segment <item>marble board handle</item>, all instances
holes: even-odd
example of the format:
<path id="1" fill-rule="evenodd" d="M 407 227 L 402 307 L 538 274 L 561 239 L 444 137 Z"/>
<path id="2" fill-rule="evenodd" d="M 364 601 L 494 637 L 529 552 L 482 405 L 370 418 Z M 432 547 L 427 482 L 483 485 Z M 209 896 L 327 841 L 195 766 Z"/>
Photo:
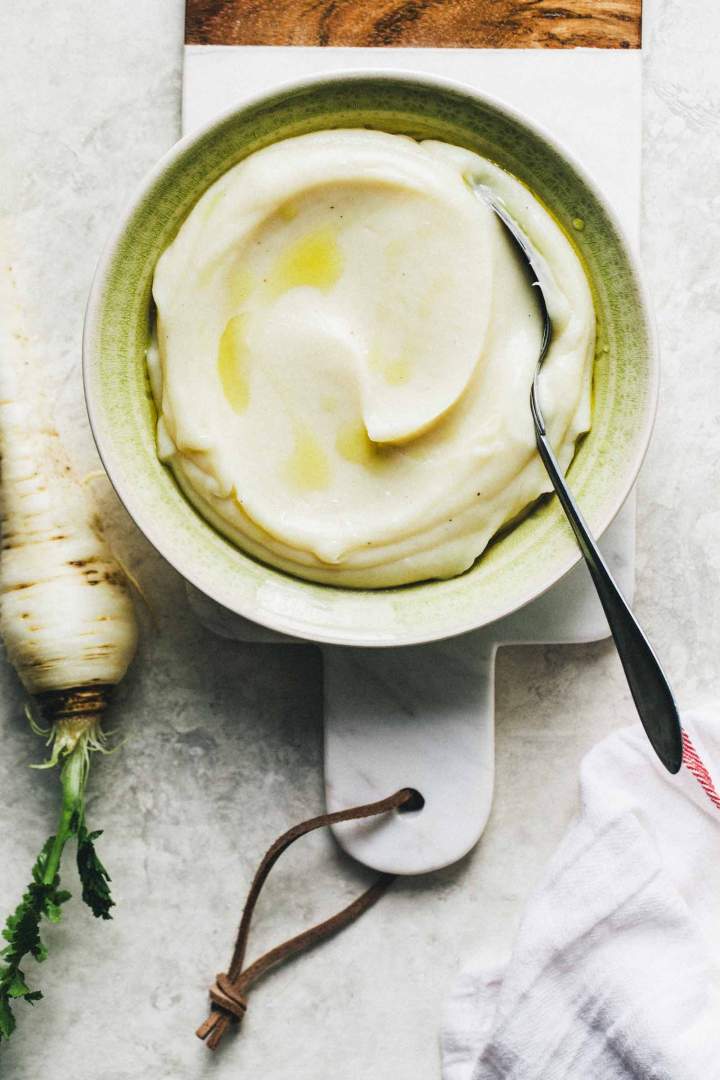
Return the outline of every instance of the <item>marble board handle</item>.
<path id="1" fill-rule="evenodd" d="M 337 840 L 347 853 L 373 869 L 400 874 L 419 874 L 450 865 L 469 851 L 479 840 L 491 811 L 494 777 L 494 668 L 499 636 L 497 624 L 449 639 L 417 646 L 390 648 L 363 648 L 322 646 L 324 677 L 325 783 L 328 812 L 380 799 L 403 787 L 414 787 L 426 800 L 421 810 L 395 814 L 368 822 L 345 823 L 334 828 Z M 308 645 L 307 641 L 275 633 L 222 608 L 193 588 L 188 589 L 191 606 L 204 625 L 215 633 L 241 642 Z"/>
<path id="2" fill-rule="evenodd" d="M 402 875 L 425 873 L 449 865 L 467 853 L 481 837 L 491 809 L 494 775 L 494 666 L 497 646 L 480 631 L 456 638 L 420 646 L 389 649 L 324 648 L 325 736 L 325 775 L 327 808 L 331 811 L 381 798 L 405 786 L 417 789 L 425 803 L 419 811 L 397 812 L 376 820 L 344 823 L 334 827 L 336 838 L 347 853 L 373 869 Z"/>

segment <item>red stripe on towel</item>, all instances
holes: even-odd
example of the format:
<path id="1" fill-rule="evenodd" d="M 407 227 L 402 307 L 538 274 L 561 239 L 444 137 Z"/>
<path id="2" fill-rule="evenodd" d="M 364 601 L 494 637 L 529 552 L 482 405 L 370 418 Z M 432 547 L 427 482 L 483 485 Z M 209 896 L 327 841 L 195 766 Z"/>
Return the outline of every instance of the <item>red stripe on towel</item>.
<path id="1" fill-rule="evenodd" d="M 687 732 L 682 730 L 683 752 L 683 763 L 696 779 L 710 800 L 716 808 L 720 810 L 720 797 L 708 770 L 697 753 Z"/>

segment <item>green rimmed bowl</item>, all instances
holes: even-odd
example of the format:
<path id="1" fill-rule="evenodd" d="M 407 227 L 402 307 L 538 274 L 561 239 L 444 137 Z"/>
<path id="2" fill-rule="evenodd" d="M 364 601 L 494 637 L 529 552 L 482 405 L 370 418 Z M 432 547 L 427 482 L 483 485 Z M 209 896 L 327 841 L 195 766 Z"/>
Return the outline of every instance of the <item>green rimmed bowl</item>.
<path id="1" fill-rule="evenodd" d="M 200 195 L 233 164 L 271 142 L 319 129 L 362 126 L 458 144 L 485 155 L 529 185 L 566 230 L 584 262 L 594 293 L 598 323 L 592 430 L 581 444 L 569 472 L 570 483 L 594 532 L 599 535 L 616 515 L 632 486 L 649 441 L 657 398 L 658 363 L 651 317 L 637 264 L 613 212 L 579 165 L 544 132 L 506 106 L 458 84 L 420 75 L 354 72 L 303 80 L 248 102 L 178 143 L 149 175 L 123 217 L 100 262 L 90 295 L 84 335 L 84 379 L 91 425 L 104 465 L 124 505 L 151 543 L 195 587 L 230 610 L 283 633 L 329 643 L 376 646 L 409 644 L 447 637 L 488 624 L 531 601 L 562 577 L 580 558 L 576 543 L 556 500 L 546 500 L 491 545 L 470 571 L 459 577 L 392 589 L 359 591 L 321 585 L 294 578 L 250 558 L 207 524 L 183 497 L 169 470 L 158 461 L 155 445 L 155 412 L 145 366 L 151 311 L 151 285 L 155 264 Z"/>

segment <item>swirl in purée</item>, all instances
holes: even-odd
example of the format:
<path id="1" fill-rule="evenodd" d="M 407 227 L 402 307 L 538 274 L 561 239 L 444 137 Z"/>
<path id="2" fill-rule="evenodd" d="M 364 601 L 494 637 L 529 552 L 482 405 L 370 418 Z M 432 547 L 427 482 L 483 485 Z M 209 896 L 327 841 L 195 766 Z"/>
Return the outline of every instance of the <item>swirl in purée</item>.
<path id="1" fill-rule="evenodd" d="M 154 283 L 158 331 L 148 358 L 159 415 L 157 449 L 198 511 L 245 551 L 294 575 L 348 587 L 379 587 L 459 574 L 474 562 L 495 532 L 550 486 L 535 452 L 528 396 L 540 338 L 539 318 L 525 272 L 502 226 L 464 182 L 469 173 L 496 189 L 549 264 L 554 341 L 543 371 L 543 409 L 563 466 L 569 464 L 578 434 L 588 429 L 595 324 L 590 290 L 578 259 L 563 232 L 525 187 L 482 157 L 450 145 L 359 129 L 324 131 L 280 142 L 256 153 L 227 172 L 201 198 L 158 263 Z"/>

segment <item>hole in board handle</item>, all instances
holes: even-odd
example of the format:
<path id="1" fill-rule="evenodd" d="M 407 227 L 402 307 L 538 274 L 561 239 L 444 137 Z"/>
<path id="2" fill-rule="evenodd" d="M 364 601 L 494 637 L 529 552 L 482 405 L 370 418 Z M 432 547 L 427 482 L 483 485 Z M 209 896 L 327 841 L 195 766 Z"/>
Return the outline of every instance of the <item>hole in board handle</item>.
<path id="1" fill-rule="evenodd" d="M 402 814 L 417 813 L 425 806 L 425 798 L 417 789 L 409 788 L 412 794 L 410 799 L 398 808 L 397 813 Z"/>

